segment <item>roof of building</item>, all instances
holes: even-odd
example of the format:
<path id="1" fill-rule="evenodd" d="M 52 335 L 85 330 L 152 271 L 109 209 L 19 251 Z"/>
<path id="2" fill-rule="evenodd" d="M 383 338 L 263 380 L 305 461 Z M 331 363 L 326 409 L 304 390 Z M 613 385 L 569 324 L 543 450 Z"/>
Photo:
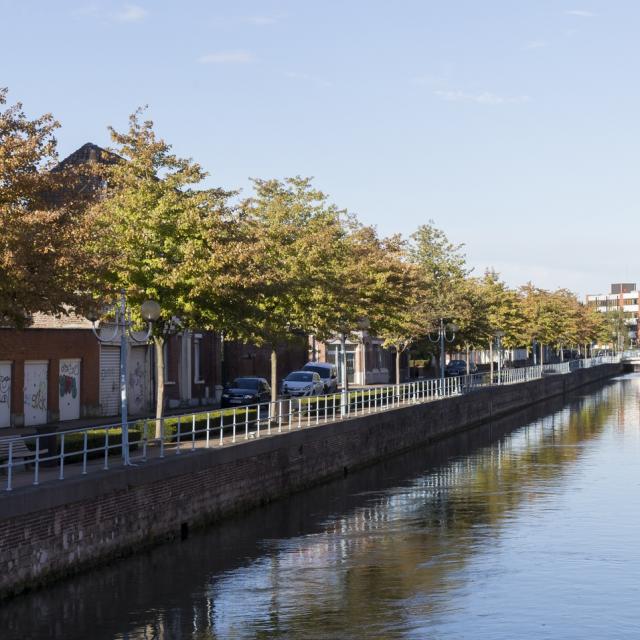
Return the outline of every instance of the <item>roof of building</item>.
<path id="1" fill-rule="evenodd" d="M 92 325 L 89 320 L 70 311 L 68 315 L 55 316 L 42 313 L 37 313 L 33 314 L 29 329 L 91 329 Z"/>
<path id="2" fill-rule="evenodd" d="M 56 172 L 60 171 L 67 166 L 74 166 L 92 162 L 98 162 L 102 164 L 113 164 L 119 159 L 118 155 L 99 146 L 91 142 L 87 142 L 78 149 L 59 162 L 51 171 Z"/>

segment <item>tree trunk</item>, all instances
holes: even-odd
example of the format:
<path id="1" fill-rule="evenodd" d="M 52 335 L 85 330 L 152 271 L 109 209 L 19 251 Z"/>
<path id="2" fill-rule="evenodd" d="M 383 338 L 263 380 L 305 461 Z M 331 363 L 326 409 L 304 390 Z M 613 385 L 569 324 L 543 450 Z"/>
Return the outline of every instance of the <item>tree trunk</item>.
<path id="1" fill-rule="evenodd" d="M 155 349 L 156 363 L 156 400 L 155 423 L 155 439 L 160 439 L 162 436 L 162 427 L 161 429 L 164 408 L 165 392 L 165 373 L 164 350 L 165 340 L 163 336 L 155 336 L 153 340 Z"/>
<path id="2" fill-rule="evenodd" d="M 395 375 L 396 380 L 396 384 L 399 385 L 400 383 L 400 361 L 401 353 L 400 349 L 396 348 L 396 377 Z"/>
<path id="3" fill-rule="evenodd" d="M 277 356 L 276 347 L 272 345 L 271 356 L 271 401 L 275 403 L 277 400 L 278 395 L 277 374 Z"/>
<path id="4" fill-rule="evenodd" d="M 470 348 L 468 343 L 466 343 L 466 374 L 469 375 L 470 373 Z"/>
<path id="5" fill-rule="evenodd" d="M 544 345 L 541 341 L 540 346 L 540 365 L 543 366 L 544 364 Z"/>

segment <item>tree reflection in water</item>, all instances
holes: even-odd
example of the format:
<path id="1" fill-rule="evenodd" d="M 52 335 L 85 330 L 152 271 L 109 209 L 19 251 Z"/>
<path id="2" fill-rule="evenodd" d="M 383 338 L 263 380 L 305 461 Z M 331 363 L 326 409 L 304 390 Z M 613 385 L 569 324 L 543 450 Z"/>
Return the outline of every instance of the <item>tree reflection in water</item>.
<path id="1" fill-rule="evenodd" d="M 600 440 L 604 431 L 637 424 L 640 378 L 629 377 L 574 398 L 566 405 L 559 399 L 395 458 L 342 479 L 273 504 L 197 534 L 184 543 L 167 545 L 7 603 L 0 611 L 0 626 L 3 640 L 11 638 L 248 638 L 405 637 L 455 613 L 455 595 L 473 589 L 476 577 L 466 569 L 476 557 L 495 548 L 523 514 L 560 494 L 584 452 Z"/>

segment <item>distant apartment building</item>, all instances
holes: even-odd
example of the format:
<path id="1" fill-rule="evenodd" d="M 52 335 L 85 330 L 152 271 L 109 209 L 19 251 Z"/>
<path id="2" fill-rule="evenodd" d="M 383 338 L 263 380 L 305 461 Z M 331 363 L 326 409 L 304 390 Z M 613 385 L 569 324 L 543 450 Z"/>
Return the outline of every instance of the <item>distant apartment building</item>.
<path id="1" fill-rule="evenodd" d="M 629 331 L 629 338 L 636 342 L 638 338 L 638 322 L 640 318 L 640 309 L 639 305 L 640 295 L 636 283 L 613 283 L 610 288 L 610 292 L 602 294 L 587 294 L 586 301 L 588 306 L 596 309 L 600 312 L 605 313 L 616 311 L 621 311 L 624 313 L 625 323 Z"/>

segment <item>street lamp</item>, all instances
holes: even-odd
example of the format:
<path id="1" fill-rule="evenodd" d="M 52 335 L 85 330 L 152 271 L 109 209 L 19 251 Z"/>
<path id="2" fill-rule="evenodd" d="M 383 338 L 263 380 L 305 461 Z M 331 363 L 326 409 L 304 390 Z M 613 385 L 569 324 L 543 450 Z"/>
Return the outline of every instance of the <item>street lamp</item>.
<path id="1" fill-rule="evenodd" d="M 502 346 L 501 341 L 505 334 L 503 331 L 499 330 L 495 332 L 497 344 L 498 358 L 498 384 L 501 384 L 501 378 L 502 350 Z"/>
<path id="2" fill-rule="evenodd" d="M 428 333 L 429 340 L 433 343 L 440 343 L 440 375 L 441 381 L 444 381 L 445 359 L 445 342 L 453 342 L 455 338 L 455 334 L 458 328 L 454 323 L 447 323 L 445 326 L 444 319 L 441 318 L 436 333 L 436 337 L 432 337 L 432 335 Z M 447 334 L 448 330 L 450 333 L 450 338 Z"/>
<path id="3" fill-rule="evenodd" d="M 96 323 L 99 318 L 99 313 L 95 310 L 90 311 L 87 316 L 92 324 L 92 331 L 100 343 L 109 343 L 115 340 L 118 335 L 120 336 L 120 389 L 122 434 L 121 439 L 123 460 L 125 465 L 130 465 L 129 454 L 128 421 L 127 386 L 127 336 L 136 343 L 143 344 L 147 342 L 151 334 L 153 323 L 160 317 L 160 306 L 156 300 L 147 300 L 141 304 L 141 316 L 148 324 L 146 334 L 143 339 L 136 338 L 133 333 L 130 312 L 126 305 L 126 299 L 124 289 L 121 293 L 119 302 L 111 306 L 115 313 L 113 334 L 108 337 L 99 335 L 96 329 Z"/>

